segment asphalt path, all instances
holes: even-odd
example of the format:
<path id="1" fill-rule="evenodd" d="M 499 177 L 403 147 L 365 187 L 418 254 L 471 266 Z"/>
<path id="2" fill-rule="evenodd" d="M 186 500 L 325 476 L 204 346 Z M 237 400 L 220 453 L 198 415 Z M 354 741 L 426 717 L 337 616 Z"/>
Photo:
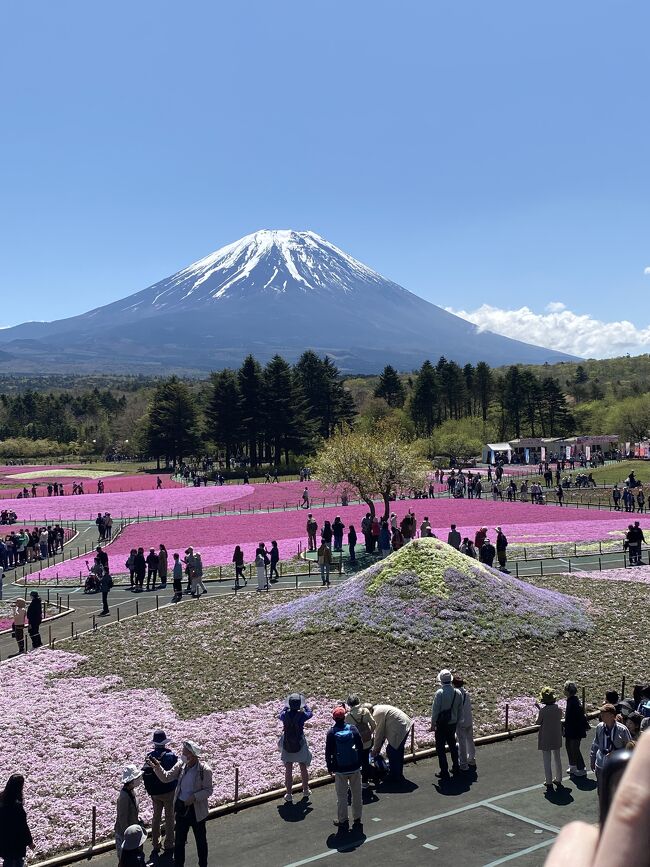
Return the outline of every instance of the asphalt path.
<path id="1" fill-rule="evenodd" d="M 541 866 L 561 826 L 578 818 L 593 823 L 597 817 L 596 783 L 590 776 L 576 781 L 565 779 L 563 787 L 546 794 L 543 784 L 542 764 L 535 735 L 529 735 L 477 748 L 477 773 L 465 774 L 441 785 L 434 775 L 439 766 L 435 757 L 404 766 L 407 782 L 403 787 L 381 786 L 367 794 L 363 810 L 363 831 L 339 835 L 332 822 L 336 817 L 335 793 L 332 784 L 312 789 L 311 799 L 286 806 L 281 798 L 208 821 L 209 865 L 260 867 L 300 867 L 307 864 L 346 864 L 447 865 L 461 863 L 467 867 L 491 867 L 511 861 L 522 867 Z M 93 858 L 96 867 L 115 867 L 114 852 Z M 191 834 L 187 847 L 187 867 L 197 867 L 196 849 Z M 164 867 L 172 866 L 171 857 L 163 854 L 152 861 Z M 147 841 L 145 852 L 149 857 L 151 847 Z M 148 797 L 140 788 L 139 798 Z"/>

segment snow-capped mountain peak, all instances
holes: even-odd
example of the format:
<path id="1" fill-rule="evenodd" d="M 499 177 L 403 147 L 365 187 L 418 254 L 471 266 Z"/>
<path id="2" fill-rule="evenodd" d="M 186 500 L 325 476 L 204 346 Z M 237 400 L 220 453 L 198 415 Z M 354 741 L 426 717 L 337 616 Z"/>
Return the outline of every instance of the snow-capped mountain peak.
<path id="1" fill-rule="evenodd" d="M 263 293 L 268 296 L 277 293 L 354 293 L 360 286 L 377 285 L 386 282 L 380 275 L 312 231 L 274 230 L 259 230 L 223 247 L 126 301 L 124 309 L 137 310 L 149 305 L 162 309 L 191 306 L 229 297 Z"/>

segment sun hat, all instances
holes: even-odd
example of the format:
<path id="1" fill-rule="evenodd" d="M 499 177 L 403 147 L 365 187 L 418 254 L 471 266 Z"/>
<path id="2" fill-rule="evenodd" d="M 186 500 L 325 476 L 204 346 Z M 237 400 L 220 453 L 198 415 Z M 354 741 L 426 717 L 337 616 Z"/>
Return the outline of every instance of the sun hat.
<path id="1" fill-rule="evenodd" d="M 194 756 L 198 758 L 202 755 L 202 749 L 199 744 L 192 740 L 187 740 L 183 742 L 183 748 L 190 752 Z"/>
<path id="2" fill-rule="evenodd" d="M 539 700 L 543 703 L 548 704 L 554 704 L 557 700 L 556 694 L 552 688 L 548 686 L 542 688 L 539 696 Z"/>
<path id="3" fill-rule="evenodd" d="M 15 605 L 18 607 L 24 607 L 25 605 L 25 600 L 21 598 L 17 598 L 15 601 Z"/>
<path id="4" fill-rule="evenodd" d="M 332 710 L 332 716 L 335 721 L 339 721 L 344 719 L 346 714 L 346 710 L 344 706 L 338 705 Z"/>
<path id="5" fill-rule="evenodd" d="M 122 845 L 122 850 L 131 851 L 135 850 L 142 846 L 147 838 L 147 832 L 140 824 L 134 824 L 127 828 L 124 833 Z"/>
<path id="6" fill-rule="evenodd" d="M 444 684 L 450 684 L 452 681 L 452 675 L 450 669 L 442 669 L 439 673 L 437 678 L 439 683 Z"/>
<path id="7" fill-rule="evenodd" d="M 125 766 L 122 775 L 122 784 L 125 785 L 131 782 L 140 778 L 143 774 L 142 769 L 134 764 L 129 764 Z"/>
<path id="8" fill-rule="evenodd" d="M 161 729 L 157 729 L 153 731 L 152 742 L 153 747 L 161 747 L 166 745 L 170 743 L 170 739 L 166 735 L 165 731 Z"/>

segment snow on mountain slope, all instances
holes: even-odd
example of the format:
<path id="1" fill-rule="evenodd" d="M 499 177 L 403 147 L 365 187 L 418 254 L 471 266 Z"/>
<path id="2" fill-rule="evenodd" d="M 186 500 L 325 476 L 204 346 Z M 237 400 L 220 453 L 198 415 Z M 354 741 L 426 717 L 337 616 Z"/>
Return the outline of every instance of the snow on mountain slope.
<path id="1" fill-rule="evenodd" d="M 161 310 L 193 307 L 208 301 L 261 293 L 352 293 L 363 287 L 379 287 L 386 282 L 380 275 L 313 232 L 297 232 L 289 230 L 261 230 L 230 244 L 118 304 L 122 310 L 138 311 L 149 305 Z"/>

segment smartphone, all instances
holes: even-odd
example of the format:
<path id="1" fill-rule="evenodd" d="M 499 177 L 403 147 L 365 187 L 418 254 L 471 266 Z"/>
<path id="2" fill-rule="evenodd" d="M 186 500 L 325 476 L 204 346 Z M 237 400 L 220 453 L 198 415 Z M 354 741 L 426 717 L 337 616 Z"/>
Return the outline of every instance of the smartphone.
<path id="1" fill-rule="evenodd" d="M 600 822 L 601 832 L 613 801 L 616 791 L 625 770 L 632 755 L 632 751 L 627 749 L 619 749 L 610 753 L 607 757 L 603 766 L 602 779 L 600 793 Z"/>

